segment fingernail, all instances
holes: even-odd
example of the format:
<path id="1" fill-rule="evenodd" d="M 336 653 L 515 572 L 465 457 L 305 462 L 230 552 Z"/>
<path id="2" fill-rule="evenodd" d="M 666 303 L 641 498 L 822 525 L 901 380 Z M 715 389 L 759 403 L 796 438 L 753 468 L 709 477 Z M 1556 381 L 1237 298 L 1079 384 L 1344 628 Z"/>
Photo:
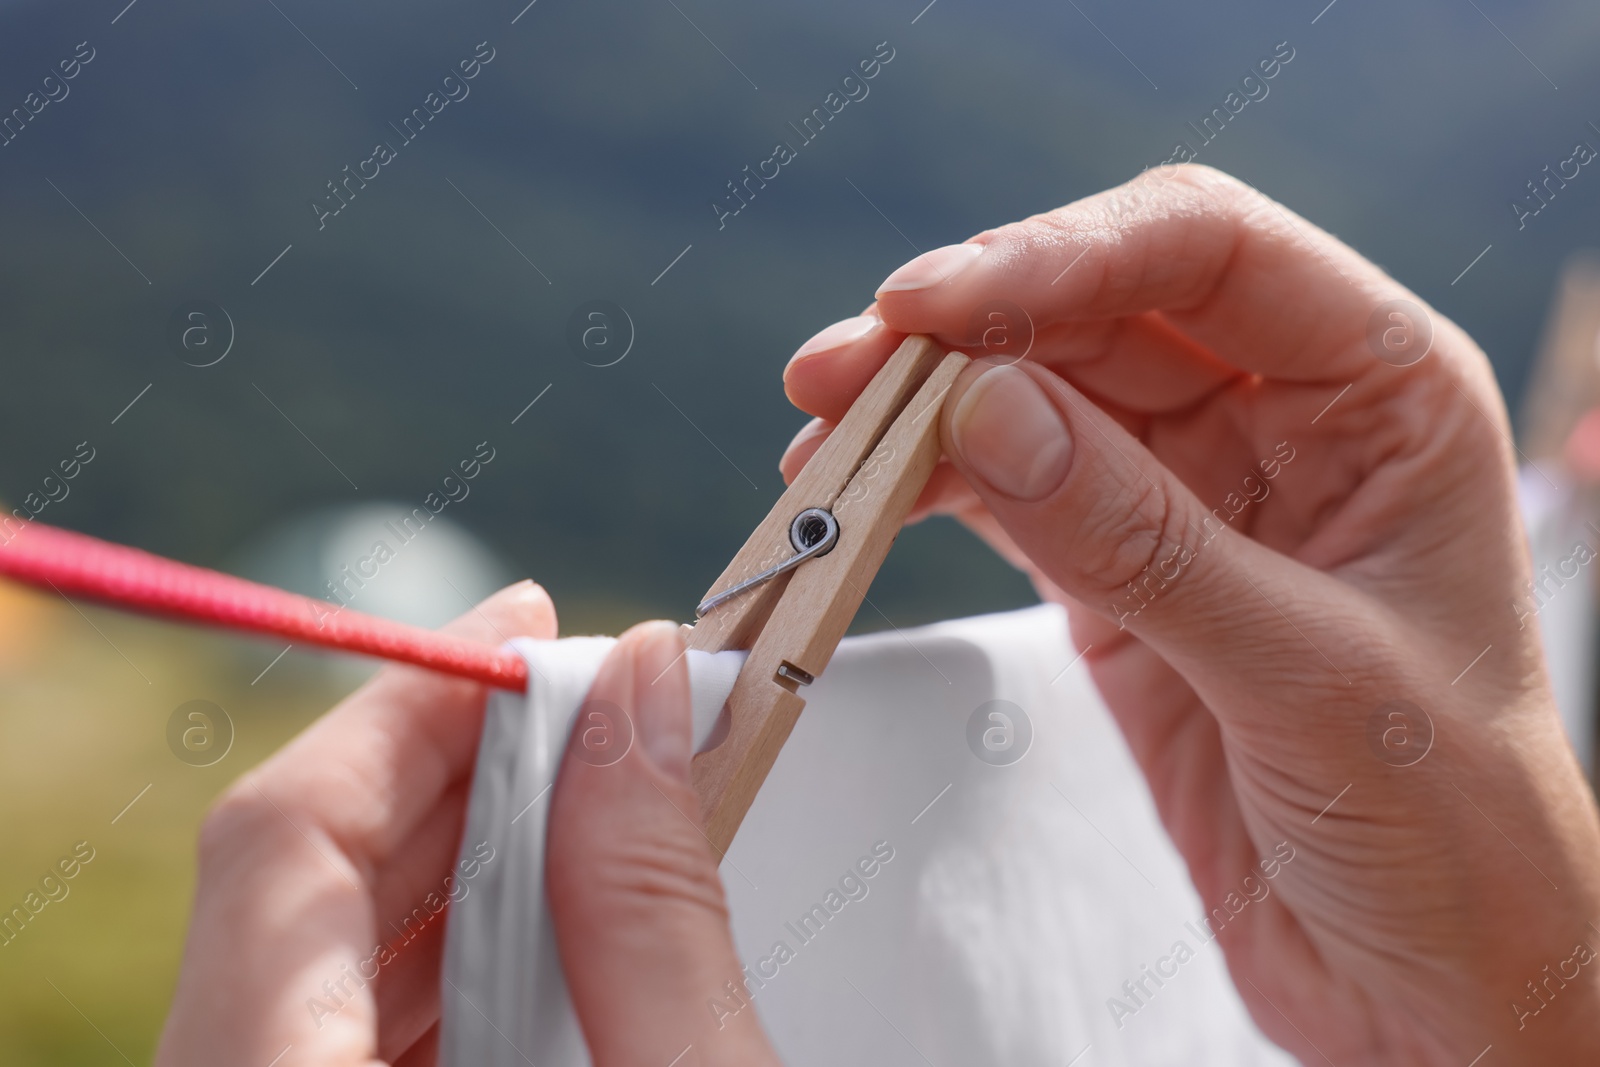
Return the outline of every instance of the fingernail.
<path id="1" fill-rule="evenodd" d="M 961 396 L 950 422 L 954 447 L 975 473 L 1001 494 L 1023 501 L 1037 501 L 1053 493 L 1065 478 L 1071 462 L 1072 443 L 1069 431 L 1052 403 L 1032 377 L 1014 365 L 994 366 L 982 373 Z"/>
<path id="2" fill-rule="evenodd" d="M 807 358 L 840 348 L 865 336 L 881 325 L 881 320 L 873 316 L 857 316 L 834 323 L 825 328 L 801 345 L 790 359 L 785 372 Z"/>
<path id="3" fill-rule="evenodd" d="M 654 764 L 676 780 L 688 782 L 691 754 L 691 716 L 687 666 L 683 663 L 684 645 L 676 624 L 663 621 L 644 624 L 634 658 L 633 690 L 637 704 L 635 712 L 639 738 L 645 753 Z"/>
<path id="4" fill-rule="evenodd" d="M 984 252 L 984 245 L 961 244 L 941 247 L 922 254 L 896 270 L 878 287 L 877 294 L 924 289 L 949 280 L 976 260 Z"/>

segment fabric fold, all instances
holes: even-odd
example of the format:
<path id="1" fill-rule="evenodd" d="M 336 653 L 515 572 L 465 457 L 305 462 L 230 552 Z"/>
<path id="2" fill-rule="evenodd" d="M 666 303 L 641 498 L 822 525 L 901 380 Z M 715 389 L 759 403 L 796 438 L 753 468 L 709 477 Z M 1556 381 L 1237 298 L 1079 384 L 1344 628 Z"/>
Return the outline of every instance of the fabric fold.
<path id="1" fill-rule="evenodd" d="M 528 692 L 492 691 L 488 701 L 461 852 L 478 858 L 479 875 L 449 912 L 443 965 L 440 1064 L 464 1067 L 573 1067 L 590 1063 L 564 980 L 545 897 L 544 856 L 550 795 L 574 718 L 615 638 L 587 637 L 544 642 L 519 637 L 510 643 L 530 666 Z M 711 654 L 688 652 L 695 749 L 710 735 L 745 657 L 743 652 Z M 490 860 L 482 861 L 484 843 L 494 851 Z"/>

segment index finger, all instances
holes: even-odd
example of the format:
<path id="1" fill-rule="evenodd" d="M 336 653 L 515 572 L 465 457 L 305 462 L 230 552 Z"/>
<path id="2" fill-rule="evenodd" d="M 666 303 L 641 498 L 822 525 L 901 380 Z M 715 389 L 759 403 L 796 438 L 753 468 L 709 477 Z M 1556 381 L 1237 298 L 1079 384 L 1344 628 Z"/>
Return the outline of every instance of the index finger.
<path id="1" fill-rule="evenodd" d="M 983 233 L 965 244 L 932 250 L 895 271 L 878 290 L 878 313 L 894 331 L 931 333 L 947 344 L 969 344 L 973 314 L 998 302 L 1015 303 L 1036 327 L 1161 313 L 1170 323 L 1240 370 L 1293 381 L 1349 380 L 1375 363 L 1364 343 L 1369 315 L 1382 302 L 1409 293 L 1357 252 L 1238 180 L 1205 166 L 1183 165 L 1151 169 L 1129 183 L 1044 214 Z"/>
<path id="2" fill-rule="evenodd" d="M 448 787 L 472 773 L 481 729 L 486 686 L 409 666 L 391 665 L 294 740 L 256 772 L 255 783 L 287 810 L 306 806 L 304 823 L 320 826 L 366 874 L 425 817 Z M 529 580 L 502 590 L 445 627 L 445 632 L 498 645 L 517 635 L 551 639 L 557 634 L 554 607 L 543 589 Z"/>

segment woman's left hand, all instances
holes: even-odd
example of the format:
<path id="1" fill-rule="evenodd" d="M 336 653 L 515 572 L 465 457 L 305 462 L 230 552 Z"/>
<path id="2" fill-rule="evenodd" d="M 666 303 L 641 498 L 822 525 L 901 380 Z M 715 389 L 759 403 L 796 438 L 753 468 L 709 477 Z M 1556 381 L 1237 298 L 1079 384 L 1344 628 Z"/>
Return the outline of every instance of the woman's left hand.
<path id="1" fill-rule="evenodd" d="M 471 885 L 456 860 L 484 712 L 485 687 L 412 667 L 393 666 L 384 671 L 222 795 L 202 826 L 194 910 L 175 997 L 155 1061 L 161 1067 L 340 1065 L 431 1065 L 435 1059 L 444 922 L 451 894 Z M 511 636 L 555 637 L 556 611 L 542 587 L 525 581 L 502 591 L 448 626 L 446 632 L 494 645 Z"/>

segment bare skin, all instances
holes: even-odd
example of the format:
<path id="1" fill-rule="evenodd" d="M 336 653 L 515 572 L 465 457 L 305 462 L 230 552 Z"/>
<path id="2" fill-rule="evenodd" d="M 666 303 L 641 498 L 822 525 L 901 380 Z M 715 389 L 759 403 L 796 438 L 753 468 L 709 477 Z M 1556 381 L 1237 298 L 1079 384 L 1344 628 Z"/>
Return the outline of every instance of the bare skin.
<path id="1" fill-rule="evenodd" d="M 821 420 L 801 433 L 783 463 L 792 475 L 906 332 L 924 332 L 975 354 L 973 316 L 997 299 L 1025 309 L 1034 329 L 1026 360 L 980 360 L 959 380 L 945 406 L 943 463 L 918 509 L 957 515 L 1070 611 L 1074 638 L 1130 744 L 1208 910 L 1283 839 L 1297 850 L 1269 897 L 1223 927 L 1219 939 L 1244 1002 L 1264 1032 L 1308 1064 L 1469 1064 L 1495 1065 L 1600 1062 L 1600 959 L 1573 964 L 1577 944 L 1600 945 L 1600 818 L 1555 713 L 1536 633 L 1509 604 L 1530 571 L 1514 506 L 1505 414 L 1486 358 L 1465 334 L 1343 244 L 1234 180 L 1203 167 L 1150 171 L 1134 183 L 924 256 L 891 275 L 865 317 L 829 329 L 801 349 L 785 375 L 790 398 Z M 432 1064 L 438 1012 L 438 946 L 418 937 L 334 1018 L 315 1027 L 304 1004 L 322 980 L 357 962 L 452 869 L 482 709 L 482 689 L 398 667 L 387 671 L 228 792 L 202 832 L 200 881 L 184 967 L 157 1063 L 268 1062 L 290 1043 L 283 1064 Z M 635 716 L 641 743 L 608 769 L 568 758 L 552 796 L 549 889 L 563 962 L 597 1067 L 661 1066 L 690 1044 L 708 1067 L 778 1062 L 751 1011 L 715 1032 L 704 1003 L 739 974 L 713 854 L 690 822 L 688 685 L 675 630 L 657 622 L 625 634 L 592 690 Z M 1428 355 L 1406 368 L 1376 359 L 1367 331 L 1375 307 L 1410 300 L 1432 325 Z M 554 634 L 554 612 L 540 590 L 525 583 L 488 600 L 481 611 L 504 633 Z M 476 614 L 454 624 L 458 632 L 495 639 Z"/>
<path id="2" fill-rule="evenodd" d="M 1003 298 L 1028 310 L 1036 333 L 1027 361 L 1011 369 L 970 368 L 945 405 L 946 465 L 920 506 L 956 515 L 1033 575 L 1043 595 L 1068 605 L 1074 636 L 1150 783 L 1163 819 L 1210 908 L 1280 839 L 1298 850 L 1270 904 L 1219 937 L 1240 993 L 1263 1031 L 1307 1062 L 1466 1064 L 1492 1043 L 1495 1063 L 1580 1062 L 1600 1051 L 1600 967 L 1582 966 L 1543 1010 L 1526 985 L 1600 937 L 1600 837 L 1593 800 L 1559 725 L 1535 632 L 1510 606 L 1529 570 L 1513 499 L 1514 468 L 1504 410 L 1485 356 L 1459 328 L 1431 310 L 1432 350 L 1406 368 L 1377 359 L 1368 334 L 1373 309 L 1395 298 L 1424 304 L 1346 246 L 1240 183 L 1209 169 L 1184 166 L 971 239 L 981 254 L 937 251 L 889 278 L 868 316 L 881 323 L 841 345 L 804 346 L 785 377 L 793 402 L 825 420 L 839 416 L 903 332 L 928 332 L 956 347 L 970 346 L 972 309 Z M 1411 701 L 1432 718 L 1433 748 L 1414 766 L 1390 766 L 1369 744 L 1367 723 L 1389 701 Z M 827 432 L 822 420 L 800 434 L 783 466 L 794 471 Z"/>

